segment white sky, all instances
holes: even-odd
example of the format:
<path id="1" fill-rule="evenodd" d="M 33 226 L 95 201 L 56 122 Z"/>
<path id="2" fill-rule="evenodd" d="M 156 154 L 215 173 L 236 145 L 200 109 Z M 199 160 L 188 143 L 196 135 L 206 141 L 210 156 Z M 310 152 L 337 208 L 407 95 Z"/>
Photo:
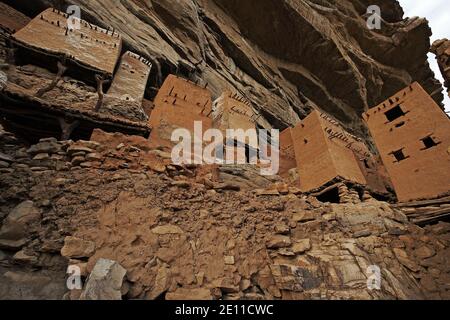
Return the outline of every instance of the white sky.
<path id="1" fill-rule="evenodd" d="M 435 40 L 445 38 L 450 39 L 450 29 L 449 25 L 450 11 L 449 0 L 399 0 L 399 1 L 405 12 L 405 17 L 411 17 L 415 16 L 424 17 L 428 20 L 433 33 L 431 39 L 431 43 Z M 435 74 L 435 77 L 443 83 L 443 79 L 435 58 L 434 54 L 428 53 L 428 59 L 431 67 Z M 443 93 L 445 97 L 444 103 L 447 112 L 450 112 L 450 99 L 445 89 Z"/>

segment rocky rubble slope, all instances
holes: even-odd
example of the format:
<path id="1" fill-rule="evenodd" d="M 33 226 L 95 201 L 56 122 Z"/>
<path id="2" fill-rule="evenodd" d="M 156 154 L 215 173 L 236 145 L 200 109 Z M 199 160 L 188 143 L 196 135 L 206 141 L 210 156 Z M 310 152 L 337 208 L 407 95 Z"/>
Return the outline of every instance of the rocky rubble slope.
<path id="1" fill-rule="evenodd" d="M 384 100 L 413 81 L 419 81 L 439 104 L 443 100 L 442 87 L 429 68 L 426 55 L 430 47 L 429 39 L 431 31 L 426 20 L 419 18 L 404 19 L 402 9 L 396 0 L 361 1 L 339 0 L 206 0 L 184 1 L 160 0 L 143 1 L 89 0 L 58 1 L 38 0 L 32 2 L 25 0 L 5 1 L 33 17 L 52 2 L 64 9 L 69 2 L 82 7 L 84 18 L 105 26 L 112 26 L 124 36 L 125 48 L 135 51 L 151 60 L 154 65 L 148 92 L 154 94 L 165 76 L 170 72 L 179 74 L 194 80 L 207 81 L 216 99 L 225 89 L 234 89 L 247 97 L 262 116 L 259 120 L 261 126 L 282 128 L 294 124 L 316 105 L 335 116 L 351 128 L 363 133 L 360 121 L 362 112 Z M 381 30 L 368 30 L 366 23 L 368 5 L 379 4 L 383 19 Z"/>
<path id="2" fill-rule="evenodd" d="M 442 223 L 421 228 L 408 222 L 404 214 L 385 203 L 367 197 L 362 201 L 354 197 L 340 204 L 322 203 L 312 197 L 300 194 L 297 189 L 271 181 L 250 190 L 234 183 L 229 175 L 227 181 L 214 180 L 211 169 L 173 166 L 166 163 L 164 153 L 157 150 L 145 150 L 132 143 L 125 142 L 113 147 L 97 142 L 59 142 L 54 139 L 46 139 L 30 147 L 23 144 L 14 136 L 1 130 L 0 139 L 0 299 L 24 298 L 83 299 L 103 297 L 134 299 L 411 299 L 450 298 L 450 224 Z M 85 285 L 83 290 L 67 290 L 65 270 L 70 266 L 79 266 Z M 372 265 L 381 269 L 381 290 L 368 290 L 367 281 L 371 274 Z M 276 193 L 269 183 L 278 185 Z"/>

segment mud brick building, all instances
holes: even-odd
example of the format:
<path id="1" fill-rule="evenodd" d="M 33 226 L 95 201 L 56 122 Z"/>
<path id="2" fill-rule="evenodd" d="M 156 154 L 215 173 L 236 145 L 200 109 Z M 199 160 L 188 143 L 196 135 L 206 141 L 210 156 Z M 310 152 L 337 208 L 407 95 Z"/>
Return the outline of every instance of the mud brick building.
<path id="1" fill-rule="evenodd" d="M 292 158 L 292 150 L 294 151 L 300 182 L 300 189 L 305 192 L 315 192 L 330 186 L 336 182 L 343 181 L 369 188 L 372 192 L 385 193 L 388 182 L 383 180 L 379 173 L 382 169 L 374 156 L 361 139 L 349 133 L 335 120 L 326 114 L 316 110 L 293 128 L 289 128 L 281 133 L 280 144 L 281 152 Z M 282 156 L 282 168 L 288 168 L 289 162 L 284 161 Z"/>
<path id="2" fill-rule="evenodd" d="M 210 92 L 207 89 L 185 79 L 170 74 L 165 80 L 154 100 L 154 107 L 151 113 L 149 123 L 152 128 L 150 139 L 150 145 L 170 147 L 174 144 L 171 140 L 171 136 L 174 129 L 181 128 L 185 128 L 194 134 L 194 122 L 199 120 L 202 124 L 202 133 L 212 127 L 212 118 L 210 117 L 212 110 L 212 100 Z"/>
<path id="3" fill-rule="evenodd" d="M 250 103 L 243 97 L 236 93 L 225 91 L 218 99 L 214 101 L 213 108 L 213 127 L 221 130 L 224 137 L 227 137 L 227 129 L 248 131 L 251 130 L 257 135 L 255 120 L 257 116 Z M 233 147 L 231 151 L 235 153 L 235 158 L 240 156 L 248 158 L 250 148 L 257 152 L 258 150 L 258 140 L 251 141 L 247 138 L 243 139 L 236 137 L 233 142 Z M 249 160 L 244 158 L 238 158 L 242 161 Z M 225 150 L 225 154 L 229 151 Z"/>
<path id="4" fill-rule="evenodd" d="M 390 176 L 399 201 L 403 202 L 412 200 L 434 198 L 450 192 L 450 121 L 448 117 L 418 83 L 414 83 L 379 105 L 364 113 L 363 117 L 369 127 L 371 134 L 380 153 L 384 164 Z"/>
<path id="5" fill-rule="evenodd" d="M 117 71 L 115 74 L 110 88 L 102 103 L 101 112 L 107 112 L 113 115 L 120 116 L 131 120 L 140 121 L 147 121 L 148 117 L 143 107 L 143 100 L 152 65 L 149 61 L 131 52 L 126 52 L 122 57 Z"/>
<path id="6" fill-rule="evenodd" d="M 94 79 L 91 74 L 87 77 L 82 77 L 83 72 L 87 72 L 105 74 L 108 76 L 112 76 L 121 51 L 121 35 L 113 30 L 107 30 L 89 23 L 85 21 L 70 17 L 66 13 L 50 8 L 40 14 L 24 27 L 18 31 L 12 36 L 15 43 L 20 49 L 17 54 L 19 60 L 41 65 L 46 68 L 55 69 L 55 60 L 60 60 L 64 54 L 69 60 L 65 62 L 69 67 L 67 71 L 73 75 L 78 75 L 85 82 L 87 78 L 94 83 Z M 79 22 L 79 29 L 73 29 L 74 22 Z"/>
<path id="7" fill-rule="evenodd" d="M 214 127 L 223 131 L 224 135 L 227 129 L 244 129 L 242 130 L 256 129 L 255 120 L 256 115 L 252 108 L 250 103 L 246 99 L 235 93 L 229 91 L 225 91 L 214 103 L 213 112 Z"/>
<path id="8" fill-rule="evenodd" d="M 134 101 L 141 104 L 144 97 L 147 82 L 151 69 L 151 63 L 139 56 L 129 51 L 122 56 L 121 61 L 110 88 L 108 92 L 109 96 L 114 96 L 126 101 Z"/>

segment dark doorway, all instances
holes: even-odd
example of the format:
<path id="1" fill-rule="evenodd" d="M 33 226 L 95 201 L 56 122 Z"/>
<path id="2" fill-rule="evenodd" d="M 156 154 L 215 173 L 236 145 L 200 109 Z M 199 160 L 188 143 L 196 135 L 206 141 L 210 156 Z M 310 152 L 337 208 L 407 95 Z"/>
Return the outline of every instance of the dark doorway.
<path id="1" fill-rule="evenodd" d="M 336 187 L 335 187 L 315 197 L 319 200 L 319 201 L 325 203 L 325 202 L 336 203 L 340 203 L 339 189 Z"/>

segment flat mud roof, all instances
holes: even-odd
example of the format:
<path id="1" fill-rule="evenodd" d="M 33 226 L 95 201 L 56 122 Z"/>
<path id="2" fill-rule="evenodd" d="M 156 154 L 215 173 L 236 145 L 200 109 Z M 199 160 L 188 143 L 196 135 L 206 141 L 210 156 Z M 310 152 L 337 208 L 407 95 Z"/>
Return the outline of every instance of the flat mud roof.
<path id="1" fill-rule="evenodd" d="M 18 50 L 16 56 L 21 64 L 28 63 L 42 66 L 52 71 L 56 70 L 56 61 L 60 60 L 63 56 L 67 57 L 69 69 L 67 73 L 79 79 L 83 77 L 89 82 L 95 82 L 94 74 L 103 74 L 112 77 L 121 52 L 122 36 L 113 30 L 107 30 L 80 19 L 74 18 L 63 12 L 50 8 L 40 14 L 24 27 L 12 36 L 11 40 Z M 91 74 L 86 78 L 86 72 Z"/>

